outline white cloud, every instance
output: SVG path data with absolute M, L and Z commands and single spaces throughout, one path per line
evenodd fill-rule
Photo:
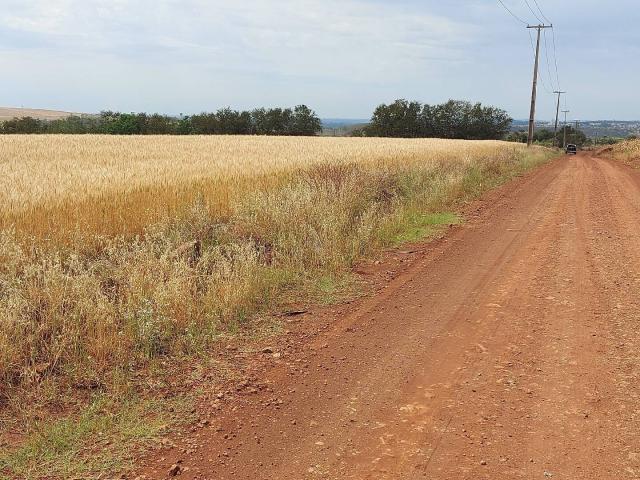
M 485 101 L 508 108 L 516 116 L 527 116 L 531 69 L 529 40 L 524 29 L 495 3 L 482 0 L 39 0 L 0 0 L 0 61 L 4 70 L 0 80 L 0 105 L 27 105 L 80 111 L 104 108 L 174 112 L 188 112 L 228 105 L 245 108 L 261 105 L 308 103 L 326 115 L 364 116 L 378 103 L 405 96 L 434 103 L 451 97 Z M 603 11 L 597 0 L 538 1 L 557 25 L 563 88 L 577 92 L 575 102 L 585 106 L 598 105 L 593 113 L 585 112 L 580 116 L 616 116 L 604 111 L 609 104 L 633 117 L 640 108 L 635 93 L 636 63 L 630 60 L 638 53 L 637 0 L 615 0 Z M 540 115 L 550 115 L 555 111 L 553 101 L 541 94 Z M 602 99 L 599 104 L 583 92 L 585 78 Z M 600 73 L 597 53 L 616 76 Z M 512 2 L 521 17 L 529 14 L 523 3 Z M 617 101 L 623 95 L 628 101 Z
M 218 0 L 156 1 L 64 1 L 12 2 L 0 17 L 0 24 L 10 31 L 33 34 L 51 48 L 62 49 L 71 53 L 104 54 L 125 59 L 135 58 L 136 62 L 157 61 L 156 54 L 176 63 L 206 64 L 219 69 L 259 70 L 284 75 L 343 75 L 347 69 L 358 78 L 366 78 L 423 57 L 456 60 L 461 58 L 460 50 L 468 40 L 469 28 L 449 19 L 387 4 L 378 4 L 355 0 L 280 0 L 246 0 L 241 3 Z

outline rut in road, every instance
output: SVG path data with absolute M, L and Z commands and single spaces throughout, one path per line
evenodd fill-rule
M 187 468 L 181 478 L 216 479 L 517 479 L 609 479 L 640 478 L 640 303 L 640 173 L 613 162 L 582 155 L 559 159 L 490 195 L 486 206 L 470 221 L 427 249 L 418 261 L 379 294 L 353 307 L 349 315 L 332 319 L 331 327 L 299 345 L 282 361 L 263 373 L 264 390 L 234 399 L 216 418 L 215 427 L 189 434 L 192 449 L 185 454 L 176 449 L 148 459 L 143 470 L 150 478 L 161 478 L 178 456 Z

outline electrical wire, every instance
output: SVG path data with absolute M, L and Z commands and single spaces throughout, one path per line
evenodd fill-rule
M 553 90 L 555 89 L 551 71 L 551 65 L 549 57 L 547 36 L 545 30 L 544 35 L 544 44 L 547 67 L 546 68 L 551 88 L 548 87 L 544 79 L 544 74 L 538 76 L 544 90 L 549 94 L 553 94 Z M 533 0 L 537 9 L 540 12 L 541 18 L 532 7 L 528 0 L 524 0 L 525 4 L 536 19 L 542 24 L 546 22 L 552 25 L 552 22 L 546 17 L 537 0 Z M 524 20 L 508 7 L 503 0 L 498 0 L 498 2 L 507 13 L 517 21 L 525 26 L 529 26 L 529 23 Z M 556 80 L 557 87 L 560 90 L 559 74 L 555 33 L 552 26 L 553 37 L 554 57 Z M 532 35 L 530 29 L 528 31 L 530 42 L 534 57 L 535 59 L 536 51 Z M 566 97 L 565 100 L 565 107 L 566 105 Z
M 539 74 L 538 77 L 546 93 L 551 94 L 553 94 L 552 90 L 549 89 L 546 84 L 544 80 L 544 75 Z M 533 38 L 530 30 L 528 30 L 529 37 L 534 59 L 535 61 L 536 51 L 536 47 L 535 49 Z
M 539 4 L 537 0 L 533 0 L 538 10 L 545 21 L 552 25 L 553 23 L 546 17 Z
M 543 19 L 552 26 L 553 53 L 554 59 L 556 79 L 556 83 L 558 87 L 558 91 L 562 90 L 561 87 L 559 76 L 558 60 L 557 55 L 557 50 L 555 34 L 555 30 L 553 26 L 553 22 L 547 17 L 542 9 L 538 0 L 533 0 L 536 7 Z M 545 40 L 546 43 L 546 37 Z
M 552 27 L 552 35 L 554 55 L 554 59 L 556 78 L 556 82 L 559 90 L 561 90 L 561 86 L 559 76 L 558 62 L 556 41 L 555 34 L 555 29 L 553 26 L 553 22 L 547 17 L 542 9 L 538 0 L 533 0 L 537 9 L 544 20 L 549 23 Z
M 540 23 L 544 23 L 543 21 L 536 13 L 533 9 L 528 1 L 529 0 L 524 0 L 524 1 L 526 5 L 534 16 Z
M 551 71 L 551 66 L 549 58 L 548 46 L 546 30 L 545 28 L 543 32 L 544 40 L 544 44 L 545 54 L 547 66 L 547 73 L 549 78 L 550 84 L 553 90 L 556 90 L 554 84 Z M 561 90 L 560 89 L 558 84 L 558 86 L 557 91 Z
M 558 88 L 558 90 L 561 90 L 559 75 L 558 61 L 557 54 L 556 42 L 555 33 L 555 28 L 552 27 L 552 35 L 554 54 L 555 69 Z
M 519 22 L 524 25 L 528 25 L 528 23 L 515 14 L 512 10 L 507 7 L 503 0 L 498 0 L 498 1 L 507 12 L 514 18 Z

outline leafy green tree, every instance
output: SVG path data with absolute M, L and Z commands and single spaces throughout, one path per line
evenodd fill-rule
M 227 135 L 250 134 L 252 129 L 250 114 L 247 112 L 241 112 L 233 110 L 230 108 L 224 108 L 217 111 L 216 113 L 217 123 L 216 121 L 217 129 L 215 133 Z
M 512 120 L 505 111 L 494 107 L 485 107 L 479 103 L 473 104 L 467 101 L 451 100 L 439 105 L 422 105 L 418 102 L 412 102 L 402 99 L 396 101 L 389 105 L 381 105 L 376 108 L 369 125 L 365 130 L 366 134 L 374 136 L 412 138 L 423 137 L 433 137 L 457 139 L 497 139 L 504 138 L 509 130 Z
M 71 134 L 104 133 L 103 125 L 99 117 L 91 116 L 77 116 L 73 115 L 65 118 L 53 120 L 47 123 L 47 133 L 58 134 L 56 133 Z
M 46 129 L 45 123 L 42 121 L 28 116 L 24 117 L 16 118 L 3 122 L 2 129 L 2 133 L 9 134 L 28 134 L 45 133 Z
M 533 141 L 538 143 L 550 145 L 557 144 L 558 140 L 558 136 L 552 131 L 548 129 L 539 129 L 534 132 Z
M 103 111 L 97 116 L 71 116 L 67 118 L 51 121 L 38 120 L 30 117 L 17 118 L 0 123 L 0 133 L 64 133 L 73 134 L 96 133 L 123 135 L 158 135 L 171 134 L 188 135 L 192 134 L 209 135 L 215 134 L 232 135 L 316 135 L 322 131 L 321 121 L 312 109 L 300 104 L 293 109 L 287 108 L 257 109 L 252 112 L 246 111 L 237 111 L 230 108 L 223 108 L 214 113 L 206 112 L 178 119 L 173 117 L 159 114 L 133 113 L 123 113 L 111 111 Z
M 105 126 L 105 132 L 110 134 L 119 135 L 135 135 L 144 133 L 144 126 L 146 122 L 146 114 L 120 113 L 109 112 L 110 114 L 105 117 L 106 121 Z
M 404 99 L 399 99 L 389 105 L 382 104 L 375 109 L 369 126 L 367 131 L 373 136 L 377 136 L 401 138 L 414 138 L 422 136 L 422 129 L 421 114 L 422 106 L 417 102 L 410 102 Z
M 269 134 L 274 135 L 288 135 L 290 132 L 290 128 L 292 121 L 293 111 L 289 108 L 273 108 L 267 110 L 267 122 Z
M 521 130 L 520 131 L 512 132 L 507 135 L 506 140 L 512 142 L 523 143 L 527 143 L 528 135 L 527 131 Z
M 573 144 L 581 146 L 587 143 L 587 137 L 585 133 L 579 129 L 577 130 L 573 127 L 569 125 L 566 126 L 566 138 L 567 144 Z M 564 138 L 564 132 L 561 127 L 557 132 L 558 144 L 561 145 Z
M 314 136 L 318 134 L 322 131 L 322 125 L 321 121 L 314 111 L 305 105 L 299 105 L 294 108 L 291 120 L 291 125 L 289 129 L 289 134 L 300 136 Z
M 175 131 L 176 135 L 189 135 L 194 133 L 190 115 L 184 117 L 179 119 L 176 124 Z
M 204 113 L 194 115 L 189 118 L 190 126 L 191 124 L 190 132 L 191 134 L 206 135 L 216 134 L 220 130 L 218 124 L 218 119 L 215 113 Z
M 274 108 L 268 109 L 260 108 L 252 111 L 251 116 L 253 129 L 253 133 L 260 135 L 291 135 L 295 134 L 294 112 L 289 108 L 284 109 L 280 108 Z
M 176 134 L 177 126 L 177 122 L 170 117 L 156 113 L 151 115 L 146 118 L 146 122 L 144 130 L 144 134 L 159 135 Z

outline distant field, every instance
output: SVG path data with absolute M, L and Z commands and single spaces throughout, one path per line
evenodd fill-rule
M 31 117 L 43 120 L 54 120 L 64 118 L 75 114 L 71 112 L 58 111 L 42 109 L 16 108 L 8 107 L 0 107 L 0 121 L 10 120 L 17 117 Z

